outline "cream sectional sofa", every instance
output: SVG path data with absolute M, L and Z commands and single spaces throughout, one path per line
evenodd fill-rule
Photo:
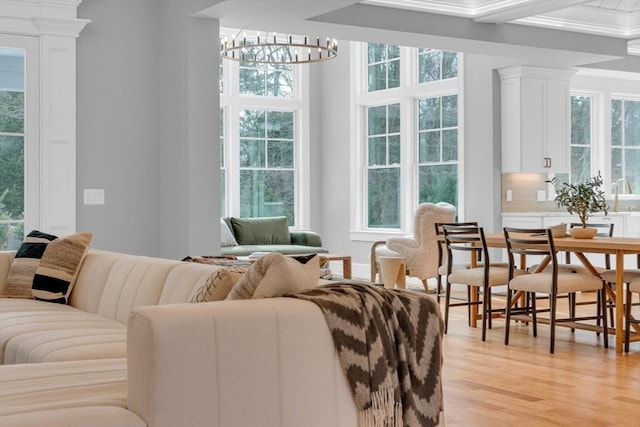
M 130 311 L 136 307 L 188 302 L 193 292 L 203 285 L 217 267 L 203 264 L 189 263 L 173 260 L 131 255 L 91 249 L 83 262 L 68 305 L 18 298 L 0 298 L 0 364 L 25 363 L 126 357 L 126 325 Z M 13 252 L 0 252 L 0 292 L 4 286 L 14 254 Z
M 0 336 L 5 364 L 0 366 L 0 427 L 48 426 L 53 427 L 200 427 L 356 427 L 357 410 L 323 314 L 313 302 L 292 298 L 186 303 L 212 273 L 215 266 L 134 256 L 91 250 L 83 265 L 68 306 L 30 300 L 0 299 Z M 7 273 L 13 255 L 0 252 L 0 287 Z

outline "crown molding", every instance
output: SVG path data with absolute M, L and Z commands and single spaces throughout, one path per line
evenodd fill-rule
M 53 35 L 77 38 L 84 26 L 91 21 L 77 18 L 77 8 L 83 0 L 0 0 L 0 32 L 34 36 L 45 35 Z

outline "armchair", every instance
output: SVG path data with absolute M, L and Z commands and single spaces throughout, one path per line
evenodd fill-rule
M 456 208 L 448 203 L 440 202 L 435 204 L 431 203 L 424 203 L 420 204 L 415 214 L 414 225 L 414 233 L 411 237 L 390 238 L 385 241 L 378 241 L 373 243 L 370 254 L 371 272 L 371 281 L 374 282 L 379 271 L 378 256 L 401 256 L 406 258 L 406 275 L 419 278 L 423 284 L 425 291 L 429 292 L 427 279 L 437 277 L 439 265 L 438 246 L 435 229 L 435 223 L 449 223 L 455 221 Z

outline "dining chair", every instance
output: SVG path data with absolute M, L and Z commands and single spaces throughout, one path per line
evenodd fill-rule
M 482 317 L 482 341 L 486 341 L 486 331 L 487 327 L 491 328 L 491 317 L 494 312 L 504 312 L 505 309 L 493 310 L 491 302 L 491 288 L 497 286 L 506 286 L 509 278 L 509 269 L 507 263 L 491 264 L 483 229 L 475 223 L 467 224 L 444 224 L 442 228 L 447 252 L 447 268 L 445 298 L 445 334 L 447 333 L 449 312 L 450 307 L 461 306 L 466 306 L 469 318 L 471 320 L 471 307 L 475 305 L 479 307 Z M 451 284 L 461 284 L 467 286 L 467 298 L 458 303 L 451 303 Z M 470 266 L 456 269 L 455 254 L 465 254 L 470 261 Z M 476 265 L 475 260 L 481 258 L 483 261 L 481 265 Z M 472 298 L 473 294 L 478 296 L 477 301 Z
M 640 295 L 640 278 L 636 278 L 630 282 L 627 286 L 625 304 L 625 326 L 624 349 L 625 352 L 629 352 L 630 342 L 630 332 L 631 324 L 636 324 L 640 325 L 640 318 L 632 319 L 631 314 L 632 300 L 632 296 L 635 292 Z
M 375 281 L 380 271 L 378 257 L 385 256 L 406 257 L 406 275 L 420 279 L 426 292 L 429 292 L 427 280 L 431 278 L 436 278 L 438 269 L 438 244 L 434 229 L 434 222 L 451 222 L 455 221 L 456 207 L 446 202 L 430 203 L 420 203 L 414 215 L 414 227 L 412 235 L 404 237 L 395 237 L 389 238 L 385 241 L 377 241 L 373 243 L 370 252 L 371 283 Z
M 446 245 L 443 227 L 444 225 L 477 226 L 478 222 L 463 222 L 459 223 L 452 222 L 448 223 L 435 223 L 434 226 L 436 235 L 438 242 L 438 270 L 436 279 L 437 281 L 436 297 L 439 304 L 440 302 L 440 298 L 444 296 L 442 281 L 446 277 L 448 269 L 448 263 Z M 471 267 L 471 261 L 461 262 L 457 261 L 452 267 L 453 270 L 463 269 L 467 269 Z M 479 258 L 476 261 L 476 266 L 481 266 L 481 254 L 477 254 Z
M 537 229 L 506 227 L 503 230 L 506 243 L 509 265 L 509 276 L 507 296 L 506 313 L 505 345 L 508 345 L 511 319 L 512 315 L 518 315 L 518 320 L 522 320 L 521 314 L 525 316 L 525 322 L 532 322 L 533 336 L 537 338 L 537 317 L 539 313 L 548 312 L 550 327 L 550 353 L 554 353 L 556 325 L 563 322 L 580 322 L 594 320 L 602 322 L 602 327 L 596 327 L 597 331 L 604 333 L 604 347 L 608 349 L 608 331 L 606 311 L 603 304 L 596 304 L 596 314 L 592 316 L 577 317 L 570 309 L 569 317 L 558 317 L 557 300 L 559 295 L 565 295 L 577 292 L 596 291 L 599 295 L 600 301 L 605 301 L 605 283 L 600 279 L 590 274 L 563 270 L 559 268 L 558 259 L 553 236 L 550 229 Z M 527 275 L 515 275 L 515 259 L 522 256 L 541 256 L 545 259 L 536 270 Z M 523 292 L 527 297 L 523 306 L 515 308 L 511 307 L 515 292 Z M 548 308 L 538 309 L 536 302 L 536 294 L 548 294 Z M 547 269 L 545 263 L 551 267 Z
M 614 232 L 614 223 L 587 223 L 585 227 L 597 229 L 595 236 L 604 237 L 612 237 Z M 567 251 L 565 254 L 565 264 L 560 264 L 560 268 L 573 272 L 577 272 L 585 274 L 591 274 L 587 268 L 582 263 L 572 263 L 571 258 L 571 252 Z M 590 300 L 577 302 L 576 293 L 572 293 L 568 295 L 570 307 L 572 311 L 572 315 L 575 315 L 576 305 L 584 305 L 596 303 L 600 304 L 599 296 L 595 302 Z M 593 266 L 596 271 L 601 275 L 606 271 L 611 269 L 611 258 L 610 254 L 603 254 L 604 260 L 604 266 L 600 265 Z M 604 299 L 609 310 L 609 323 L 613 327 L 615 320 L 614 310 L 615 306 L 614 302 L 608 299 Z M 582 227 L 582 223 L 576 222 L 568 224 L 568 229 Z M 615 283 L 615 274 L 613 280 Z

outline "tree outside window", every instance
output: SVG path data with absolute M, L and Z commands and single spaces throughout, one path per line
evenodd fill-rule
M 400 228 L 400 149 L 400 104 L 392 104 L 367 108 L 367 131 L 368 162 L 367 173 L 368 227 L 375 228 Z
M 290 225 L 295 224 L 295 178 L 294 133 L 294 111 L 272 111 L 243 109 L 240 113 L 239 127 L 240 143 L 240 215 L 246 217 L 286 216 Z
M 634 191 L 634 193 L 640 191 L 640 101 L 636 100 L 632 100 L 612 99 L 611 104 L 611 183 L 614 184 L 618 179 L 626 178 Z M 620 191 L 624 191 L 623 185 Z
M 369 43 L 367 46 L 367 60 L 368 92 L 372 92 L 392 88 L 400 87 L 400 50 L 399 46 Z
M 24 145 L 25 135 L 24 70 L 24 53 L 23 49 L 0 48 L 0 217 L 0 250 L 7 250 L 16 249 L 22 241 L 24 234 L 24 217 L 25 213 L 24 194 Z
M 423 48 L 418 49 L 418 81 L 422 83 L 435 81 L 457 77 L 457 53 Z
M 428 98 L 418 100 L 418 203 L 429 202 L 447 202 L 453 205 L 457 205 L 457 194 L 458 170 L 457 166 L 458 154 L 458 129 L 457 118 L 458 114 L 457 95 Z
M 294 93 L 293 72 L 292 65 L 284 64 L 260 64 L 245 62 L 241 62 L 239 69 L 239 87 L 241 95 L 261 96 L 287 98 L 292 98 Z

